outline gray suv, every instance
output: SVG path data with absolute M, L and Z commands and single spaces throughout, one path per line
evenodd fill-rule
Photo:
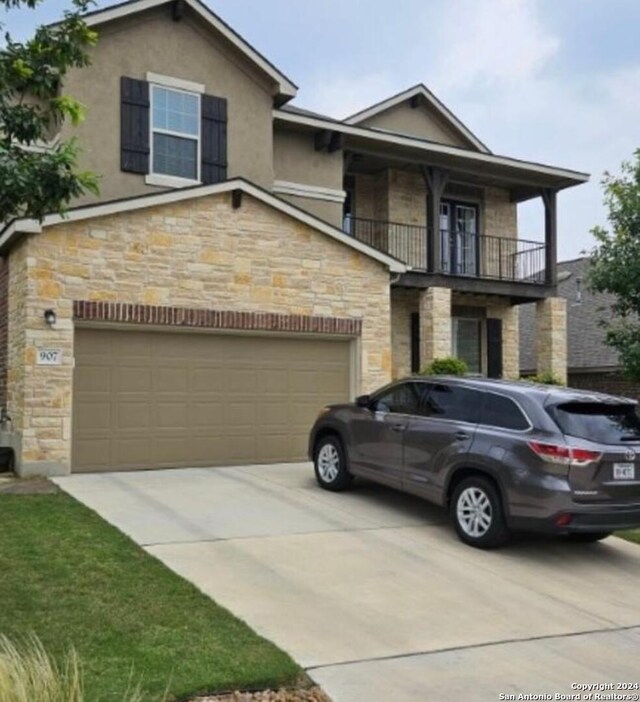
M 424 498 L 448 509 L 459 537 L 469 545 L 492 549 L 505 543 L 512 529 L 555 532 L 577 541 L 597 541 L 620 529 L 640 527 L 640 421 L 633 400 L 565 388 L 496 380 L 440 377 L 415 377 L 391 384 L 370 395 L 359 397 L 354 404 L 333 405 L 322 410 L 310 433 L 309 450 L 319 485 L 328 490 L 339 491 L 348 487 L 356 475 Z

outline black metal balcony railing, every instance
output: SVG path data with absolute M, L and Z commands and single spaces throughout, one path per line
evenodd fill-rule
M 414 270 L 440 274 L 541 284 L 545 283 L 545 269 L 546 247 L 543 243 L 514 238 L 440 230 L 440 259 L 435 267 L 428 268 L 428 238 L 431 234 L 427 227 L 368 219 L 349 217 L 344 219 L 344 231 L 360 241 L 391 255 L 407 264 Z

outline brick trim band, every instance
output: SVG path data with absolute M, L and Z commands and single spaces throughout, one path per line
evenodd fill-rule
M 357 336 L 361 335 L 362 321 L 357 319 L 242 311 L 230 311 L 107 302 L 84 301 L 73 301 L 73 314 L 74 320 L 182 327 L 221 329 L 330 334 Z

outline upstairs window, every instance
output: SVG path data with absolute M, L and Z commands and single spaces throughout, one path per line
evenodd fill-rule
M 147 185 L 165 187 L 187 187 L 198 183 L 213 184 L 227 180 L 227 102 L 225 98 L 207 94 L 203 84 L 148 72 L 147 81 L 121 76 L 121 125 L 120 162 L 122 171 L 144 175 Z
M 200 180 L 200 94 L 155 85 L 151 85 L 151 173 L 199 182 Z

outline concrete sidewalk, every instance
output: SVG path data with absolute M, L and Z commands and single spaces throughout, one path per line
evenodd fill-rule
M 442 511 L 414 498 L 366 483 L 339 495 L 317 489 L 310 464 L 283 465 L 70 476 L 56 480 L 59 485 L 107 519 L 169 566 L 291 654 L 337 702 L 400 702 L 453 699 L 498 700 L 500 693 L 571 693 L 571 683 L 633 681 L 640 652 L 640 547 L 612 538 L 594 546 L 538 538 L 521 539 L 502 551 L 480 552 L 458 542 Z

